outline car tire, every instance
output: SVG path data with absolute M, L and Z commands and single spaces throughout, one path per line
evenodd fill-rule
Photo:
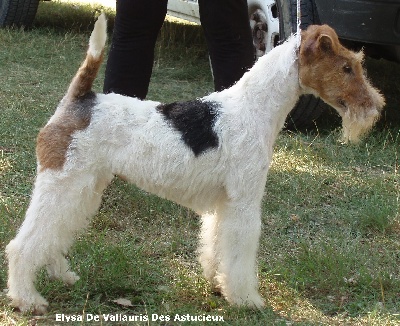
M 249 14 L 253 37 L 253 42 L 255 46 L 256 56 L 260 56 L 267 52 L 280 43 L 288 38 L 291 34 L 296 32 L 297 28 L 296 24 L 297 18 L 297 0 L 256 0 L 254 1 L 249 1 Z M 286 121 L 286 128 L 291 129 L 305 129 L 313 125 L 315 120 L 319 117 L 326 107 L 326 104 L 319 99 L 311 95 L 306 95 L 301 97 L 289 115 Z M 319 23 L 316 9 L 313 0 L 301 0 L 301 29 L 305 29 L 312 24 Z
M 31 26 L 36 14 L 39 3 L 39 0 L 0 0 L 0 27 L 13 26 L 21 27 L 22 26 L 28 27 Z

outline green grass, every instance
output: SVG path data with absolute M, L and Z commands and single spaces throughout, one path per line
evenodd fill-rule
M 195 258 L 199 223 L 194 213 L 173 203 L 158 198 L 116 179 L 105 193 L 101 209 L 84 235 L 78 238 L 69 255 L 72 267 L 82 278 L 70 289 L 59 282 L 49 281 L 43 271 L 39 275 L 37 285 L 40 291 L 51 303 L 49 314 L 39 318 L 12 311 L 4 292 L 0 292 L 0 324 L 26 325 L 32 323 L 51 325 L 55 323 L 55 314 L 104 313 L 138 315 L 208 314 L 223 316 L 228 325 L 400 325 L 400 215 L 400 188 L 399 165 L 400 135 L 398 115 L 400 82 L 400 69 L 398 65 L 383 61 L 367 60 L 368 73 L 375 84 L 384 91 L 388 104 L 384 117 L 372 134 L 359 145 L 346 147 L 338 142 L 337 120 L 330 122 L 332 114 L 327 114 L 317 129 L 307 134 L 284 132 L 278 138 L 263 205 L 263 232 L 259 255 L 259 271 L 261 292 L 268 302 L 264 311 L 254 311 L 232 307 L 212 293 Z M 0 289 L 6 288 L 7 269 L 3 249 L 14 236 L 24 217 L 35 176 L 35 140 L 37 132 L 48 120 L 83 58 L 93 18 L 99 10 L 96 6 L 75 7 L 58 2 L 42 2 L 34 28 L 30 31 L 0 29 Z M 199 27 L 171 21 L 164 26 L 156 51 L 156 58 L 149 98 L 166 102 L 200 97 L 213 89 L 203 36 Z M 112 301 L 120 298 L 130 299 L 132 306 L 124 307 Z M 95 90 L 101 91 L 104 66 L 95 85 Z

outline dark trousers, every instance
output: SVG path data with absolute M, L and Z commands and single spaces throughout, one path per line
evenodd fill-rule
M 167 0 L 117 0 L 116 16 L 112 41 L 106 68 L 104 87 L 104 93 L 112 92 L 142 99 L 146 97 L 153 67 L 155 42 L 164 20 L 167 10 Z M 199 0 L 200 18 L 207 42 L 214 78 L 215 91 L 219 91 L 234 84 L 254 63 L 254 52 L 250 27 L 247 12 L 247 0 Z

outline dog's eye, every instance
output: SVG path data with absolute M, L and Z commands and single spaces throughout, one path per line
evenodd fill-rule
M 353 71 L 351 66 L 347 64 L 346 63 L 343 67 L 343 71 L 347 74 L 351 74 Z

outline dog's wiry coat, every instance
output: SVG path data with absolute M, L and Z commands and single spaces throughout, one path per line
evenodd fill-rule
M 45 265 L 50 276 L 61 279 L 70 285 L 79 278 L 69 268 L 65 255 L 72 244 L 75 235 L 86 227 L 100 205 L 102 193 L 114 176 L 118 175 L 146 190 L 190 208 L 201 215 L 202 222 L 200 238 L 199 259 L 207 279 L 218 288 L 230 303 L 258 307 L 264 306 L 257 289 L 256 257 L 261 227 L 261 203 L 275 140 L 288 114 L 302 93 L 319 93 L 313 83 L 324 91 L 329 88 L 318 75 L 319 63 L 337 55 L 337 44 L 328 27 L 318 27 L 304 33 L 299 56 L 294 37 L 261 58 L 239 82 L 230 88 L 194 101 L 167 104 L 151 101 L 145 101 L 114 94 L 93 94 L 91 87 L 101 60 L 106 34 L 105 16 L 100 16 L 91 37 L 87 56 L 55 114 L 39 134 L 37 147 L 38 173 L 31 201 L 25 220 L 18 233 L 6 248 L 9 264 L 8 295 L 12 300 L 12 304 L 23 311 L 33 309 L 37 312 L 44 312 L 48 304 L 34 287 L 35 272 Z M 365 130 L 371 127 L 385 101 L 365 79 L 364 96 L 342 95 L 346 85 L 339 81 L 341 90 L 331 90 L 322 98 L 340 106 L 342 116 L 373 116 L 368 125 L 364 121 Z M 310 56 L 322 57 L 313 62 L 308 61 Z M 320 81 L 307 80 L 311 74 Z M 355 118 L 346 126 L 359 122 Z M 335 89 L 335 79 L 330 82 Z M 355 109 L 359 113 L 350 114 Z

